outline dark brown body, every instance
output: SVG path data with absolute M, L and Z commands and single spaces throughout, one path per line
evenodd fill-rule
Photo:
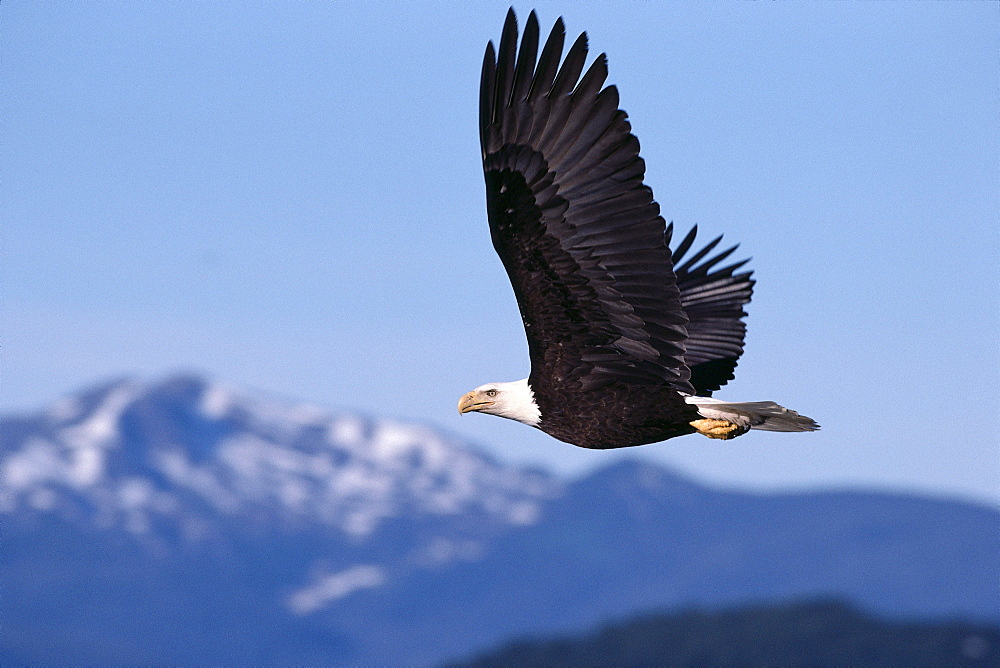
M 582 407 L 559 399 L 559 392 L 536 392 L 536 400 L 543 416 L 538 428 L 557 439 L 582 447 L 596 449 L 610 449 L 648 444 L 696 432 L 688 423 L 701 417 L 693 406 L 686 403 L 678 392 L 668 387 L 643 387 L 616 383 L 586 393 Z

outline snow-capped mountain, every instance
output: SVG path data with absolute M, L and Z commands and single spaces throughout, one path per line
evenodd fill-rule
M 967 504 L 879 494 L 839 493 L 766 496 L 714 491 L 653 465 L 624 462 L 569 485 L 542 471 L 501 464 L 468 445 L 429 427 L 338 412 L 185 376 L 152 383 L 126 379 L 72 395 L 35 414 L 0 418 L 0 663 L 421 664 L 471 652 L 512 635 L 582 629 L 610 618 L 658 607 L 835 594 L 877 611 L 916 616 L 960 615 L 995 620 L 1000 616 L 991 570 L 1000 556 L 996 511 Z
M 313 405 L 290 403 L 238 391 L 191 377 L 177 377 L 152 386 L 128 379 L 63 399 L 42 414 L 26 418 L 8 418 L 0 435 L 0 512 L 12 513 L 21 507 L 68 516 L 85 507 L 101 525 L 119 523 L 135 535 L 149 533 L 153 525 L 172 520 L 187 534 L 197 534 L 197 525 L 214 514 L 333 527 L 354 539 L 369 536 L 384 520 L 404 514 L 439 516 L 480 515 L 492 522 L 517 526 L 531 523 L 537 518 L 540 502 L 558 492 L 558 485 L 547 475 L 502 466 L 458 442 L 419 425 L 340 414 Z

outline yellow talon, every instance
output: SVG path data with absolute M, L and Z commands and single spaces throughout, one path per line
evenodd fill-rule
M 707 437 L 712 438 L 726 440 L 734 438 L 747 432 L 749 427 L 742 427 L 734 423 L 724 420 L 706 419 L 693 420 L 689 424 L 693 427 L 701 434 Z

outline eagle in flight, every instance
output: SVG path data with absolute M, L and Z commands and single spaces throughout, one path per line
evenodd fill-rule
M 510 279 L 525 327 L 531 364 L 527 380 L 487 383 L 462 396 L 458 408 L 461 413 L 476 411 L 520 421 L 575 446 L 603 449 L 642 445 L 696 432 L 712 438 L 731 439 L 753 429 L 776 431 L 812 431 L 819 428 L 813 420 L 772 402 L 724 402 L 710 396 L 732 378 L 745 341 L 744 306 L 750 301 L 754 283 L 744 261 L 721 266 L 736 247 L 716 252 L 721 236 L 694 253 L 695 227 L 671 250 L 672 227 L 665 224 L 650 188 L 643 184 L 645 165 L 615 87 L 604 85 L 608 72 L 604 53 L 583 73 L 588 50 L 586 33 L 581 34 L 562 59 L 566 28 L 559 18 L 538 56 L 539 26 L 534 11 L 529 15 L 519 49 L 516 15 L 509 10 L 497 52 L 491 42 L 487 45 L 481 76 L 479 124 L 491 238 Z

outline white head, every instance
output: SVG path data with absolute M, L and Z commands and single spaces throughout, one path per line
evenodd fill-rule
M 464 395 L 459 401 L 458 408 L 460 414 L 475 411 L 515 420 L 531 426 L 537 426 L 541 420 L 540 409 L 534 400 L 534 396 L 526 378 L 518 381 L 485 384 Z

